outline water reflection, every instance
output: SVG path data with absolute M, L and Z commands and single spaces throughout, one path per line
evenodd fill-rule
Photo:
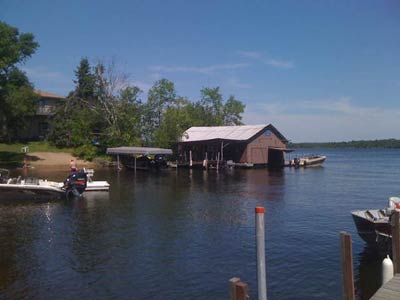
M 356 259 L 359 261 L 358 270 L 358 275 L 355 279 L 355 285 L 357 293 L 357 298 L 363 300 L 369 300 L 372 296 L 379 288 L 381 284 L 381 263 L 387 252 L 382 250 L 377 247 L 374 247 L 370 245 L 365 245 L 365 246 Z
M 384 153 L 358 156 L 356 163 L 347 151 L 331 153 L 324 168 L 306 169 L 208 171 L 179 169 L 160 173 L 96 170 L 95 179 L 108 181 L 111 185 L 109 193 L 90 193 L 85 199 L 70 201 L 65 200 L 39 204 L 25 203 L 0 204 L 0 299 L 7 299 L 164 299 L 224 299 L 228 297 L 227 280 L 233 276 L 239 276 L 250 285 L 250 297 L 256 298 L 256 281 L 254 229 L 254 206 L 261 205 L 266 206 L 267 260 L 268 289 L 270 298 L 289 299 L 338 299 L 341 295 L 341 277 L 338 233 L 343 230 L 355 232 L 349 211 L 379 206 L 377 200 L 396 192 L 393 178 L 400 178 L 400 155 L 385 157 Z M 380 263 L 383 256 L 377 256 L 373 250 L 364 248 L 364 244 L 356 244 L 356 286 L 359 299 L 367 299 L 379 285 Z M 29 174 L 61 181 L 66 177 L 68 170 L 55 171 L 38 169 Z M 372 173 L 371 162 L 376 164 Z M 375 157 L 374 163 L 368 157 Z

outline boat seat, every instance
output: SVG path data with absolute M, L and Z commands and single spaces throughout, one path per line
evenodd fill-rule
M 385 211 L 382 209 L 381 208 L 378 212 L 379 217 L 386 217 L 387 216 Z
M 369 218 L 373 220 L 377 219 L 376 218 L 368 209 L 365 213 L 365 215 Z

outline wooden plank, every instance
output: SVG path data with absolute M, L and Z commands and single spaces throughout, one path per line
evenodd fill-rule
M 370 300 L 396 300 L 400 299 L 400 274 L 396 274 L 396 276 L 389 281 L 376 292 Z
M 340 232 L 341 248 L 342 270 L 343 294 L 343 300 L 355 300 L 354 284 L 353 277 L 354 279 L 353 272 L 353 265 L 352 248 L 352 244 L 351 235 L 345 232 Z

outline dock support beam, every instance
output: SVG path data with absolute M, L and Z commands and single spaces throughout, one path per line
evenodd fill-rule
M 119 170 L 123 169 L 120 167 L 120 162 L 119 153 L 117 156 L 117 166 L 118 170 Z
M 257 261 L 257 270 L 258 292 L 258 300 L 267 300 L 266 274 L 266 270 L 265 247 L 265 224 L 264 220 L 265 208 L 263 207 L 255 207 L 256 221 L 256 227 Z
M 396 210 L 395 210 L 391 217 L 392 235 L 392 253 L 394 269 L 394 274 L 400 273 L 400 221 L 400 212 Z
M 340 232 L 341 253 L 342 269 L 343 293 L 343 300 L 355 300 L 353 268 L 352 244 L 351 235 L 346 232 Z
M 234 277 L 229 280 L 230 298 L 230 300 L 247 300 L 249 299 L 248 292 L 248 285 L 240 280 L 240 278 L 238 278 Z
M 224 144 L 222 140 L 221 145 L 221 161 L 223 161 L 224 154 L 223 153 Z

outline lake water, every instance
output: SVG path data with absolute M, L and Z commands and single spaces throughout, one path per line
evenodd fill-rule
M 342 294 L 339 234 L 343 230 L 352 233 L 356 291 L 358 299 L 368 299 L 378 287 L 381 257 L 358 237 L 350 214 L 350 210 L 386 207 L 388 197 L 400 194 L 400 150 L 330 150 L 320 149 L 316 151 L 329 157 L 321 168 L 270 170 L 235 170 L 219 172 L 210 172 L 182 170 L 153 173 L 106 170 L 96 170 L 95 179 L 109 181 L 111 185 L 110 193 L 94 193 L 81 200 L 40 203 L 0 203 L 0 299 L 222 299 L 229 299 L 228 280 L 235 276 L 248 283 L 251 299 L 257 299 L 256 279 L 254 207 L 261 205 L 266 207 L 266 242 L 268 299 L 340 299 Z M 63 180 L 67 172 L 36 169 L 31 173 L 54 180 Z

